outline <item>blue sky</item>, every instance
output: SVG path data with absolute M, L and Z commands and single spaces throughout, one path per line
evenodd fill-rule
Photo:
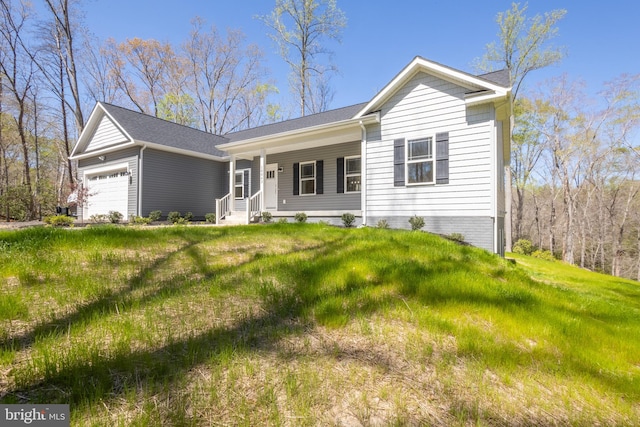
M 334 53 L 333 62 L 341 72 L 332 79 L 335 95 L 332 107 L 337 108 L 369 100 L 407 64 L 417 55 L 468 72 L 473 72 L 472 61 L 482 55 L 486 44 L 497 39 L 496 13 L 510 9 L 511 1 L 431 0 L 408 0 L 382 1 L 338 0 L 338 4 L 349 20 L 340 44 L 330 44 Z M 249 41 L 258 44 L 266 54 L 268 68 L 282 94 L 288 95 L 287 70 L 267 35 L 267 27 L 253 16 L 267 14 L 273 7 L 275 0 L 172 0 L 90 0 L 82 2 L 86 26 L 101 39 L 112 37 L 119 41 L 132 37 L 153 38 L 178 44 L 185 40 L 189 32 L 191 19 L 198 15 L 221 30 L 241 28 Z M 533 88 L 545 79 L 565 73 L 572 79 L 583 79 L 592 94 L 601 89 L 603 83 L 625 73 L 640 74 L 640 2 L 632 0 L 610 0 L 606 2 L 590 0 L 574 1 L 563 0 L 545 1 L 529 1 L 528 16 L 563 7 L 568 13 L 559 25 L 560 33 L 555 43 L 566 48 L 568 55 L 561 64 L 530 75 L 527 86 Z

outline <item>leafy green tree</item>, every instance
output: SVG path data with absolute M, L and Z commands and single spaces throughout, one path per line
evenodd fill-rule
M 332 92 L 327 88 L 328 76 L 336 67 L 320 64 L 320 57 L 331 53 L 324 41 L 331 40 L 340 41 L 341 31 L 346 25 L 346 17 L 342 10 L 338 8 L 336 0 L 276 0 L 275 8 L 269 15 L 257 17 L 273 30 L 271 37 L 277 45 L 281 56 L 291 69 L 290 83 L 293 92 L 299 101 L 300 113 L 303 117 L 308 112 L 314 113 L 325 110 Z
M 197 123 L 195 103 L 194 99 L 188 94 L 181 94 L 179 95 L 168 93 L 162 97 L 158 103 L 158 117 L 170 121 L 186 126 L 195 127 Z

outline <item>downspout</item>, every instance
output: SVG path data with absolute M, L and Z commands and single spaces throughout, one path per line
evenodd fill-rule
M 366 145 L 367 141 L 366 134 L 366 128 L 361 120 L 359 123 L 362 130 L 361 145 L 361 209 L 362 225 L 366 227 L 367 221 L 367 204 L 366 189 L 367 181 L 366 177 L 367 171 Z
M 235 184 L 236 162 L 236 158 L 235 154 L 230 154 L 229 173 L 229 192 L 230 196 L 229 199 L 228 208 L 229 212 L 235 211 Z
M 144 144 L 140 150 L 139 156 L 138 177 L 138 209 L 137 216 L 142 217 L 142 196 L 143 168 L 143 164 L 144 150 L 148 147 Z

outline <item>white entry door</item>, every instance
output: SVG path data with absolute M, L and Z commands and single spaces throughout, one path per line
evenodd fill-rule
M 278 164 L 270 164 L 266 165 L 265 174 L 265 209 L 272 210 L 277 210 L 278 190 Z

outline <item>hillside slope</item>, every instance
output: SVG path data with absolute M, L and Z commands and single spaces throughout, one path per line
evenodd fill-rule
M 321 225 L 275 224 L 229 228 L 173 227 L 154 229 L 99 227 L 77 230 L 35 229 L 0 233 L 0 402 L 71 403 L 73 425 L 477 425 L 633 425 L 640 417 L 640 288 L 637 283 L 519 256 L 516 266 L 476 248 L 460 246 L 426 233 L 371 229 L 343 229 Z

